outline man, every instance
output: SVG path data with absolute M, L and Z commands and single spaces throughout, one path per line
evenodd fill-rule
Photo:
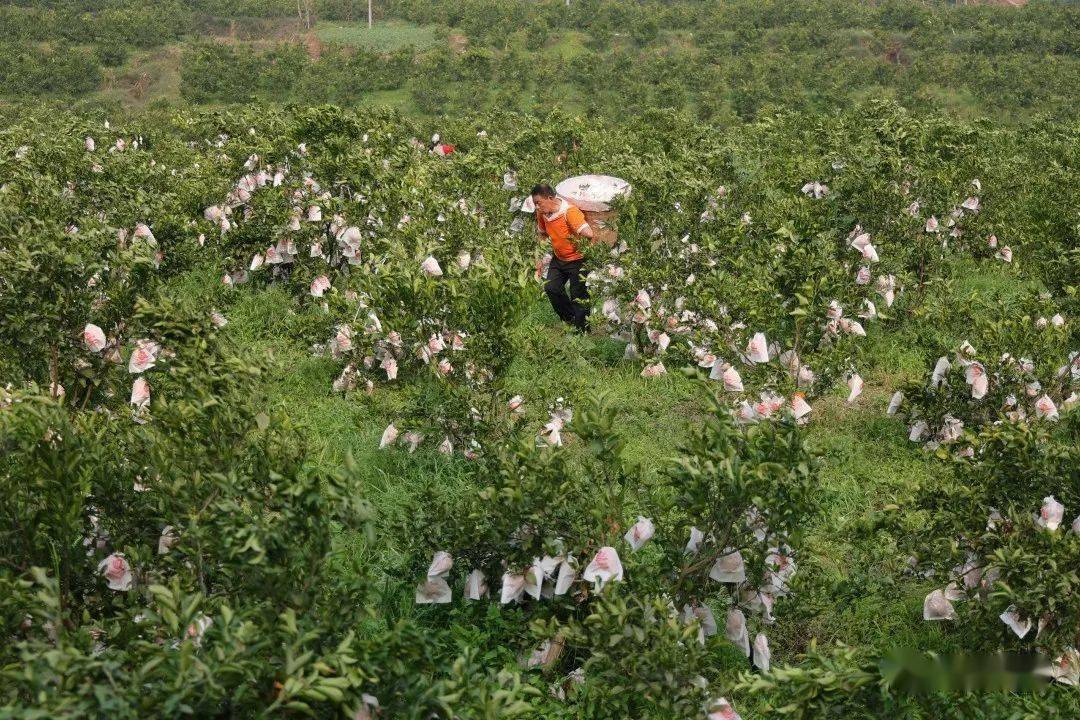
M 533 187 L 531 194 L 535 209 L 538 237 L 550 239 L 553 256 L 549 266 L 545 286 L 545 290 L 556 313 L 564 321 L 585 332 L 589 307 L 580 301 L 587 301 L 588 295 L 584 278 L 585 272 L 582 268 L 584 257 L 577 245 L 577 238 L 593 239 L 594 235 L 581 210 L 557 195 L 550 185 L 543 183 Z M 565 289 L 569 284 L 569 295 Z

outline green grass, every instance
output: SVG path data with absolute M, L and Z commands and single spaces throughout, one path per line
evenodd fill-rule
M 920 487 L 935 485 L 949 470 L 907 439 L 901 421 L 883 416 L 888 395 L 897 384 L 924 371 L 918 351 L 905 346 L 903 337 L 874 333 L 866 340 L 876 361 L 867 369 L 865 393 L 851 406 L 835 394 L 816 399 L 806 442 L 822 455 L 817 514 L 803 529 L 792 599 L 778 599 L 775 625 L 768 630 L 774 663 L 791 663 L 815 641 L 822 648 L 836 642 L 877 649 L 914 648 L 951 652 L 959 650 L 960 637 L 949 626 L 922 621 L 922 599 L 936 584 L 910 574 L 901 546 L 902 536 L 919 532 L 919 518 L 906 516 L 903 510 Z M 361 573 L 372 582 L 379 605 L 388 618 L 413 613 L 411 589 L 397 580 L 406 557 L 398 531 L 412 504 L 433 489 L 443 499 L 475 491 L 477 481 L 467 460 L 444 457 L 427 448 L 414 454 L 378 450 L 379 435 L 410 395 L 408 385 L 381 386 L 371 395 L 356 391 L 347 396 L 329 391 L 339 364 L 313 355 L 304 334 L 323 320 L 317 309 L 298 302 L 283 289 L 246 286 L 226 293 L 216 283 L 217 270 L 193 272 L 175 282 L 175 289 L 222 309 L 230 321 L 225 333 L 237 346 L 255 353 L 271 353 L 282 369 L 265 387 L 270 401 L 298 423 L 313 462 L 326 468 L 341 467 L 347 455 L 356 459 L 361 491 L 376 511 L 376 542 L 347 532 L 337 536 L 338 566 L 343 574 Z M 640 482 L 630 489 L 629 503 L 664 491 L 663 473 L 689 430 L 701 422 L 705 406 L 703 389 L 671 362 L 666 377 L 641 379 L 639 364 L 622 360 L 623 344 L 598 334 L 581 336 L 563 327 L 539 293 L 512 337 L 517 356 L 502 380 L 502 393 L 526 395 L 526 426 L 539 428 L 548 415 L 545 403 L 561 395 L 571 407 L 582 408 L 590 397 L 603 392 L 619 411 L 619 427 L 626 441 L 625 457 L 642 468 Z M 501 628 L 521 621 L 513 612 L 492 606 L 482 620 L 474 607 L 459 610 L 453 621 L 477 635 L 470 642 L 503 646 Z M 993 299 L 1008 299 L 1017 289 L 1007 270 L 963 273 L 953 290 L 986 292 Z M 719 646 L 713 672 L 729 678 L 743 668 L 745 660 L 731 647 Z M 572 459 L 586 451 L 570 434 L 566 446 Z M 769 698 L 736 698 L 747 711 Z M 1021 699 L 1003 697 L 1002 702 L 1009 710 Z
M 769 632 L 775 662 L 791 661 L 814 640 L 888 649 L 899 646 L 951 650 L 955 642 L 947 627 L 922 621 L 922 601 L 932 582 L 912 576 L 906 564 L 899 535 L 918 532 L 918 518 L 904 516 L 903 509 L 919 487 L 932 486 L 950 470 L 908 441 L 901 421 L 883 416 L 888 396 L 897 385 L 926 371 L 920 352 L 909 347 L 903 333 L 880 333 L 867 338 L 866 391 L 850 406 L 839 393 L 816 399 L 806 437 L 810 446 L 821 453 L 817 515 L 803 529 L 794 600 L 779 600 L 776 626 Z M 339 364 L 313 355 L 309 347 L 323 318 L 317 309 L 298 302 L 281 288 L 244 287 L 225 293 L 214 284 L 215 270 L 191 273 L 174 283 L 179 291 L 221 308 L 230 320 L 225 333 L 240 349 L 274 355 L 282 368 L 266 386 L 270 402 L 298 422 L 314 463 L 327 468 L 340 467 L 348 454 L 356 460 L 363 494 L 373 505 L 379 519 L 378 545 L 372 546 L 361 538 L 341 535 L 338 546 L 376 577 L 392 578 L 402 559 L 392 529 L 413 501 L 432 488 L 444 497 L 475 488 L 468 461 L 441 456 L 429 448 L 411 454 L 377 449 L 381 431 L 412 396 L 409 384 L 379 385 L 371 396 L 358 391 L 345 396 L 329 390 Z M 526 396 L 526 427 L 538 429 L 547 418 L 547 403 L 558 397 L 577 409 L 602 392 L 619 412 L 619 426 L 626 443 L 625 458 L 641 468 L 640 480 L 631 490 L 630 502 L 664 492 L 663 474 L 689 431 L 703 420 L 706 391 L 671 362 L 666 377 L 641 379 L 639 364 L 622 360 L 623 344 L 598 334 L 582 336 L 566 330 L 539 293 L 512 336 L 516 356 L 501 381 L 500 393 Z M 959 273 L 953 291 L 986 293 L 993 300 L 1006 300 L 1018 290 L 1007 270 Z M 384 602 L 404 607 L 409 601 L 390 580 Z M 573 461 L 585 452 L 570 433 L 566 448 Z
M 925 645 L 926 634 L 934 629 L 921 620 L 922 599 L 927 591 L 921 582 L 907 575 L 888 526 L 877 527 L 869 521 L 893 505 L 901 505 L 918 484 L 931 483 L 943 467 L 906 439 L 901 422 L 884 416 L 888 393 L 868 388 L 853 406 L 831 397 L 817 401 L 807 437 L 810 445 L 824 455 L 820 481 L 820 514 L 807 530 L 800 568 L 799 614 L 781 618 L 782 637 L 791 651 L 802 651 L 810 638 L 879 647 Z M 872 379 L 875 384 L 888 380 L 879 376 Z
M 620 428 L 627 443 L 626 458 L 631 462 L 640 465 L 646 477 L 654 476 L 674 454 L 690 423 L 699 419 L 703 404 L 699 388 L 672 366 L 668 375 L 652 379 L 641 379 L 639 363 L 622 360 L 625 345 L 601 335 L 581 336 L 565 329 L 556 319 L 546 301 L 541 300 L 534 307 L 521 326 L 517 340 L 519 353 L 506 374 L 505 385 L 507 393 L 550 399 L 562 396 L 572 406 L 582 406 L 591 398 L 604 394 L 619 414 Z M 543 408 L 531 408 L 538 422 L 546 419 Z
M 566 62 L 572 61 L 587 53 L 588 49 L 585 44 L 589 36 L 585 33 L 576 31 L 568 31 L 556 37 L 543 48 L 542 54 L 551 59 L 556 60 L 561 59 Z
M 958 85 L 943 86 L 934 84 L 930 84 L 920 88 L 917 94 L 917 99 L 954 116 L 967 120 L 973 120 L 988 113 L 985 104 L 970 90 Z
M 409 88 L 400 88 L 399 89 L 374 91 L 362 97 L 359 106 L 384 106 L 398 109 L 407 114 L 417 112 Z
M 442 40 L 437 26 L 420 26 L 397 20 L 385 20 L 378 23 L 369 29 L 366 22 L 358 22 L 348 23 L 324 21 L 318 22 L 314 30 L 319 41 L 361 48 L 384 53 L 410 46 L 425 50 L 436 45 Z
M 96 99 L 107 104 L 118 104 L 128 107 L 140 107 L 155 101 L 172 101 L 180 98 L 180 61 L 183 50 L 181 44 L 171 44 L 153 50 L 133 52 L 119 67 L 105 71 L 101 88 L 96 94 Z
M 696 48 L 696 43 L 694 33 L 689 30 L 661 30 L 657 44 L 662 47 L 685 50 Z

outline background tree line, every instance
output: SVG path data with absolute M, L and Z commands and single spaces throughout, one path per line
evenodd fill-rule
M 304 34 L 284 36 L 265 23 L 296 19 L 297 5 L 281 1 L 170 0 L 165 3 L 68 1 L 10 3 L 0 8 L 0 82 L 7 97 L 80 97 L 91 103 L 107 68 L 120 66 L 134 53 L 168 45 L 179 46 L 180 100 L 201 103 L 258 101 L 351 103 L 383 99 L 425 116 L 481 107 L 543 112 L 552 103 L 568 104 L 594 115 L 616 116 L 658 106 L 684 110 L 703 120 L 729 122 L 750 119 L 771 108 L 836 109 L 870 95 L 885 95 L 910 106 L 931 106 L 963 114 L 1015 119 L 1037 113 L 1067 117 L 1078 101 L 1080 12 L 1073 4 L 1038 2 L 1025 7 L 963 6 L 907 0 L 785 3 L 738 0 L 726 3 L 582 0 L 567 5 L 559 0 L 440 3 L 432 0 L 395 0 L 379 4 L 379 17 L 438 28 L 438 41 L 430 47 L 400 46 L 388 51 L 325 42 L 313 53 Z M 322 0 L 311 5 L 315 19 L 346 23 L 363 17 L 367 7 L 347 0 Z M 393 97 L 371 96 L 378 91 L 400 91 Z

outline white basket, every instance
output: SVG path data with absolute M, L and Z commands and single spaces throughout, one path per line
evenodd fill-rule
M 617 197 L 630 194 L 632 187 L 628 182 L 619 178 L 607 175 L 582 175 L 563 180 L 555 188 L 557 194 L 565 198 L 584 211 L 603 212 L 611 209 L 610 203 Z

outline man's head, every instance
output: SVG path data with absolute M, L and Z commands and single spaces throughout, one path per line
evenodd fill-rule
M 541 183 L 536 185 L 532 188 L 531 195 L 537 211 L 548 214 L 556 212 L 560 206 L 560 201 L 554 189 L 548 183 Z

